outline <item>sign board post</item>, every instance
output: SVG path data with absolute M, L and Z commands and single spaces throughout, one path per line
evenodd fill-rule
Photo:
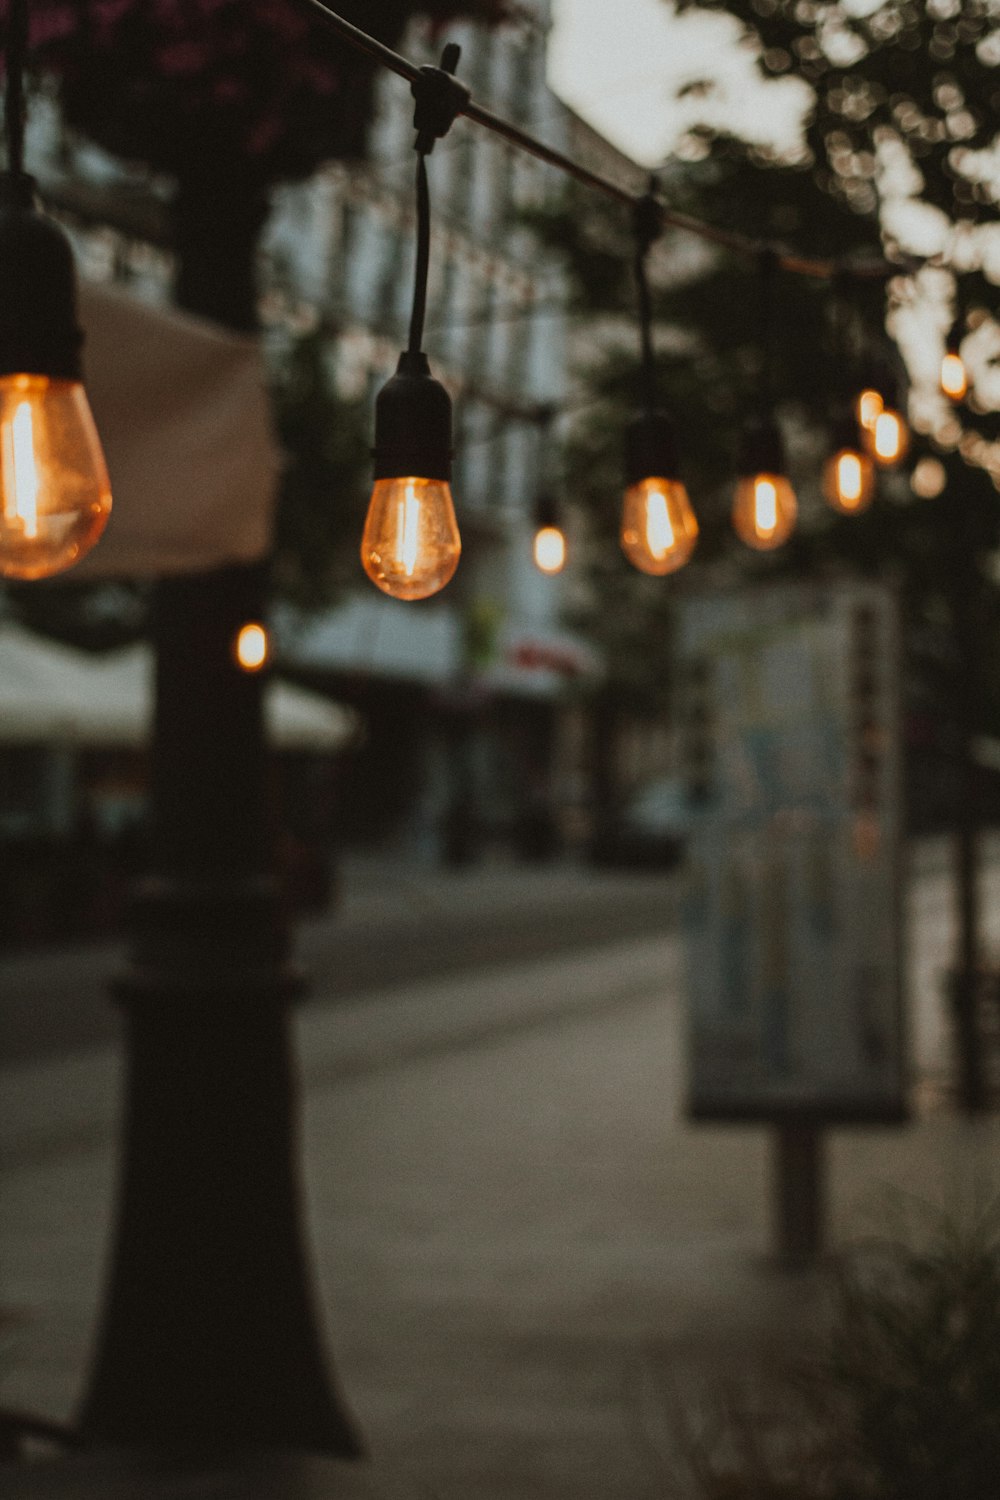
M 802 1262 L 816 1257 L 822 1238 L 822 1130 L 831 1123 L 898 1122 L 905 1118 L 901 983 L 900 778 L 900 651 L 896 600 L 882 585 L 858 582 L 818 586 L 785 584 L 686 602 L 680 620 L 682 761 L 689 790 L 700 811 L 691 840 L 684 910 L 689 996 L 689 1112 L 694 1119 L 776 1124 L 776 1241 L 783 1259 Z

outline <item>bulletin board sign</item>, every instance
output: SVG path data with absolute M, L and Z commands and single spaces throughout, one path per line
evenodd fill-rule
M 679 623 L 682 767 L 697 813 L 690 845 L 683 907 L 689 1013 L 689 1113 L 698 1120 L 892 1122 L 906 1117 L 902 1009 L 900 738 L 900 638 L 897 601 L 889 588 L 862 582 L 826 586 L 782 585 L 685 602 Z

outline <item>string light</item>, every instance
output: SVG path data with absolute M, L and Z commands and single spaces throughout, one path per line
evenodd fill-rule
M 412 342 L 395 375 L 380 396 L 376 414 L 376 483 L 362 547 L 363 566 L 379 587 L 402 598 L 424 597 L 445 584 L 457 565 L 460 543 L 450 495 L 450 404 L 446 439 L 442 425 L 436 428 L 437 475 L 401 463 L 408 443 L 424 452 L 407 415 L 418 410 L 432 381 L 425 356 Z M 631 208 L 635 216 L 656 214 L 657 235 L 665 225 L 684 230 L 736 253 L 755 257 L 761 265 L 823 280 L 885 279 L 922 266 L 922 258 L 898 256 L 891 262 L 875 254 L 869 260 L 810 257 L 708 224 L 666 207 L 649 193 L 640 196 L 584 166 L 474 102 L 468 90 L 449 77 L 443 90 L 439 75 L 453 72 L 459 49 L 445 49 L 453 61 L 439 69 L 418 67 L 330 9 L 322 0 L 302 0 L 346 40 L 410 82 L 418 102 L 417 127 L 421 108 L 437 111 L 440 124 L 422 131 L 428 143 L 418 162 L 418 232 L 427 226 L 426 189 L 422 157 L 460 114 L 589 187 Z M 627 491 L 622 512 L 621 542 L 627 556 L 645 572 L 664 573 L 682 565 L 695 545 L 699 528 L 678 473 L 668 420 L 647 397 L 642 438 L 630 430 L 626 445 Z M 738 534 L 753 547 L 774 548 L 787 538 L 795 524 L 798 502 L 785 468 L 780 434 L 763 399 L 760 414 L 744 434 L 733 519 Z M 869 504 L 874 490 L 873 463 L 892 467 L 905 457 L 910 440 L 906 423 L 880 385 L 872 384 L 861 393 L 856 408 L 862 443 L 843 441 L 828 460 L 823 488 L 831 505 L 850 513 Z M 648 290 L 640 283 L 644 365 L 650 366 Z M 414 314 L 426 291 L 426 258 L 419 255 Z M 426 396 L 428 413 L 434 404 L 435 421 L 443 424 L 443 408 Z M 768 465 L 751 464 L 752 456 L 766 450 Z M 397 382 L 412 383 L 396 390 L 389 401 L 382 400 Z M 655 450 L 655 474 L 646 461 Z M 547 539 L 556 557 L 556 539 Z M 437 525 L 426 524 L 433 511 Z
M 890 368 L 882 367 L 875 372 L 857 398 L 856 408 L 863 447 L 876 464 L 882 467 L 895 467 L 905 458 L 909 450 L 909 428 L 899 408 L 896 376 Z
M 450 487 L 452 455 L 452 407 L 447 390 L 433 378 L 422 345 L 430 246 L 430 213 L 426 158 L 451 125 L 469 92 L 451 76 L 461 55 L 457 44 L 446 46 L 440 68 L 423 67 L 411 85 L 415 97 L 417 230 L 417 248 L 413 304 L 408 348 L 401 354 L 396 373 L 377 396 L 375 420 L 375 482 L 362 537 L 361 560 L 366 573 L 383 592 L 401 600 L 420 600 L 439 592 L 453 577 L 462 549 Z
M 732 519 L 735 531 L 744 543 L 757 550 L 770 550 L 782 545 L 794 528 L 797 517 L 796 495 L 787 474 L 783 443 L 778 425 L 773 415 L 771 394 L 772 352 L 772 305 L 775 274 L 779 267 L 778 258 L 767 246 L 758 252 L 760 287 L 760 365 L 757 415 L 745 424 L 737 458 L 737 472 Z
M 745 427 L 738 459 L 733 512 L 733 527 L 742 541 L 756 550 L 771 550 L 781 545 L 793 531 L 797 517 L 797 498 L 787 474 L 782 439 L 775 421 L 761 418 Z
M 23 74 L 27 42 L 27 0 L 13 0 L 9 15 L 4 116 L 9 169 L 0 175 L 0 540 L 0 575 L 33 581 L 66 570 L 86 554 L 104 531 L 111 508 L 111 491 L 103 453 L 83 385 L 72 249 L 63 231 L 39 211 L 34 180 L 23 171 L 24 107 Z
M 674 432 L 668 416 L 657 408 L 655 365 L 652 337 L 652 306 L 646 266 L 647 253 L 662 231 L 663 219 L 659 204 L 651 192 L 635 201 L 632 226 L 635 243 L 634 270 L 638 298 L 641 357 L 640 368 L 640 396 L 643 412 L 626 430 L 625 453 L 625 487 L 620 526 L 620 543 L 627 558 L 640 572 L 660 577 L 677 570 L 687 562 L 697 542 L 699 529 L 679 468 Z
M 567 559 L 567 544 L 565 531 L 561 523 L 560 509 L 553 494 L 546 492 L 539 496 L 535 503 L 534 518 L 533 559 L 536 567 L 545 575 L 556 575 L 564 569 Z

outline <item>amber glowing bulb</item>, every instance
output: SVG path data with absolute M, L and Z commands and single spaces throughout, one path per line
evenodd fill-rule
M 39 579 L 65 570 L 85 555 L 103 532 L 111 507 L 111 492 L 104 457 L 83 384 L 80 357 L 82 336 L 77 325 L 75 279 L 71 247 L 63 231 L 36 209 L 33 179 L 22 173 L 0 173 L 0 514 L 0 575 L 16 579 Z
M 968 388 L 968 378 L 964 363 L 957 350 L 947 349 L 942 359 L 940 374 L 941 391 L 953 401 L 961 401 L 966 395 Z
M 881 393 L 873 387 L 868 387 L 859 394 L 856 403 L 856 413 L 859 426 L 864 430 L 869 432 L 873 430 L 875 423 L 885 404 Z
M 376 480 L 361 542 L 362 563 L 370 579 L 388 595 L 409 601 L 427 598 L 442 589 L 453 576 L 459 560 L 461 545 L 449 483 L 413 475 Z
M 824 497 L 832 508 L 842 514 L 857 514 L 869 506 L 875 494 L 875 467 L 871 458 L 859 447 L 855 424 L 848 411 L 833 427 L 833 451 L 823 467 L 822 486 Z
M 565 534 L 558 526 L 543 526 L 536 531 L 533 544 L 533 556 L 535 564 L 542 573 L 554 575 L 562 571 L 566 563 L 567 551 Z
M 688 561 L 696 545 L 699 528 L 686 488 L 679 475 L 675 441 L 671 424 L 663 412 L 652 412 L 633 421 L 626 433 L 626 484 L 621 517 L 620 540 L 623 551 L 632 565 L 648 575 L 662 576 L 678 570 Z
M 382 591 L 398 599 L 412 601 L 429 597 L 444 587 L 455 573 L 462 548 L 450 489 L 451 467 L 451 401 L 445 388 L 431 376 L 426 355 L 410 349 L 401 355 L 396 373 L 380 391 L 376 401 L 375 432 L 375 481 L 361 542 L 361 561 L 367 575 Z
M 777 426 L 768 419 L 749 425 L 744 434 L 739 461 L 732 520 L 734 528 L 743 542 L 757 550 L 771 550 L 781 545 L 793 531 L 797 517 L 797 503 L 794 490 L 785 472 L 783 446 Z
M 237 663 L 241 669 L 249 673 L 260 671 L 267 663 L 269 656 L 269 641 L 266 628 L 258 622 L 247 622 L 238 631 L 234 648 L 234 652 Z
M 867 508 L 871 503 L 874 493 L 875 477 L 874 466 L 870 458 L 853 447 L 845 447 L 840 449 L 827 460 L 823 473 L 823 492 L 825 498 L 832 508 L 843 514 L 856 514 Z
M 88 552 L 104 530 L 111 508 L 110 484 L 99 440 L 82 383 L 33 375 L 0 376 L 0 573 L 10 578 L 37 579 L 63 571 Z
M 867 449 L 878 465 L 885 467 L 895 466 L 905 457 L 909 447 L 909 435 L 906 422 L 899 412 L 885 406 L 876 417 L 873 425 L 865 434 Z
M 651 476 L 629 486 L 625 493 L 622 514 L 620 539 L 623 550 L 631 563 L 642 572 L 658 576 L 674 572 L 687 562 L 696 545 L 699 529 L 685 486 L 677 480 Z

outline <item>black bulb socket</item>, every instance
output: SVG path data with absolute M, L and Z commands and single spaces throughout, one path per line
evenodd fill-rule
M 25 173 L 0 173 L 0 376 L 24 374 L 76 381 L 82 380 L 81 352 L 83 337 L 77 318 L 75 269 L 71 245 L 63 229 L 39 210 L 34 179 Z
M 625 477 L 626 489 L 651 477 L 680 482 L 677 447 L 672 424 L 664 412 L 651 412 L 635 419 L 629 424 L 625 434 Z
M 534 521 L 536 530 L 551 528 L 561 529 L 560 507 L 556 498 L 551 492 L 543 492 L 537 496 L 534 505 Z
M 783 441 L 776 423 L 768 418 L 761 418 L 747 424 L 743 431 L 737 458 L 737 473 L 741 476 L 752 476 L 758 474 L 784 475 L 786 466 Z
M 374 447 L 375 479 L 418 477 L 450 483 L 452 470 L 452 402 L 444 386 L 432 377 L 426 355 L 422 352 L 404 351 L 400 357 L 396 373 L 383 387 L 376 398 Z

